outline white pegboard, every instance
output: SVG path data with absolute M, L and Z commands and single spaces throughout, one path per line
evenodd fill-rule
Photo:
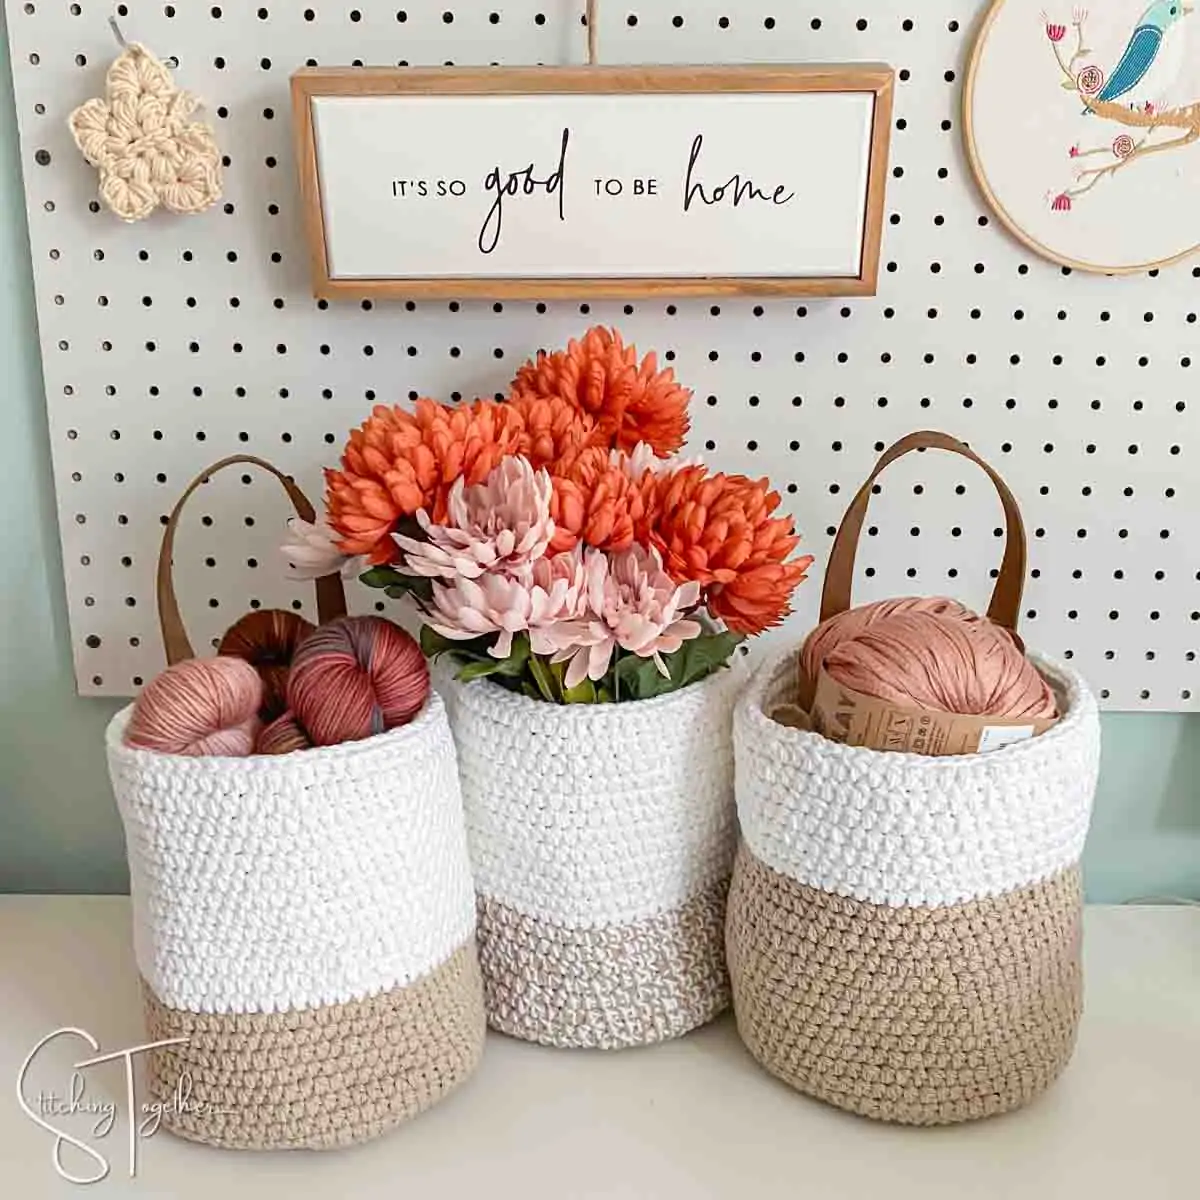
M 1075 660 L 1112 709 L 1200 709 L 1200 533 L 1192 360 L 1200 266 L 1117 280 L 1073 274 L 1032 257 L 988 220 L 960 149 L 959 90 L 979 0 L 821 2 L 665 0 L 602 4 L 601 55 L 606 62 L 891 61 L 899 75 L 879 298 L 844 302 L 438 303 L 317 304 L 310 296 L 293 162 L 287 76 L 302 65 L 577 62 L 583 53 L 582 1 L 326 0 L 265 4 L 136 1 L 116 6 L 126 36 L 180 60 L 179 82 L 204 97 L 228 160 L 226 205 L 198 218 L 159 217 L 128 227 L 94 205 L 96 178 L 74 149 L 65 124 L 71 108 L 103 90 L 104 69 L 117 51 L 106 23 L 114 7 L 94 0 L 7 0 L 68 596 L 80 691 L 127 695 L 161 666 L 152 587 L 161 520 L 188 480 L 210 461 L 243 449 L 272 459 L 319 493 L 320 473 L 373 402 L 501 392 L 522 360 L 540 346 L 558 346 L 593 322 L 615 323 L 642 348 L 657 348 L 696 392 L 692 446 L 726 469 L 772 476 L 820 561 L 846 502 L 884 444 L 918 427 L 937 427 L 967 440 L 1004 474 L 1023 503 L 1032 552 L 1024 631 L 1031 646 Z M 946 590 L 981 605 L 1000 554 L 999 511 L 984 477 L 950 456 L 927 454 L 892 468 L 868 521 L 856 598 Z M 276 552 L 285 503 L 272 479 L 231 474 L 199 493 L 178 543 L 180 595 L 199 646 L 251 606 L 310 605 L 308 590 L 281 578 Z M 785 635 L 796 639 L 811 625 L 820 589 L 814 576 Z M 354 585 L 356 606 L 369 610 L 378 597 Z

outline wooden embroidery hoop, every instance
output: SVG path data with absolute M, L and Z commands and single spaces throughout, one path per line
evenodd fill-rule
M 1187 249 L 1163 259 L 1135 265 L 1105 266 L 1080 261 L 1053 250 L 1028 233 L 1009 215 L 989 183 L 974 136 L 974 108 L 975 88 L 979 66 L 993 25 L 1001 10 L 1010 0 L 991 0 L 989 7 L 980 19 L 968 63 L 962 101 L 962 120 L 965 148 L 972 172 L 987 202 L 1004 228 L 1021 243 L 1042 257 L 1063 267 L 1088 273 L 1106 275 L 1131 275 L 1172 266 L 1200 252 L 1200 242 Z

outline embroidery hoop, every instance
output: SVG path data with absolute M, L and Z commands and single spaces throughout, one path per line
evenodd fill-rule
M 967 67 L 962 99 L 962 123 L 965 149 L 972 173 L 987 203 L 1003 227 L 1022 244 L 1044 258 L 1061 266 L 1086 273 L 1104 275 L 1132 275 L 1175 265 L 1200 252 L 1200 242 L 1167 257 L 1134 265 L 1105 266 L 1079 260 L 1052 249 L 1032 235 L 1009 214 L 990 184 L 975 137 L 974 122 L 975 92 L 979 69 L 994 23 L 1009 0 L 993 0 L 978 23 Z

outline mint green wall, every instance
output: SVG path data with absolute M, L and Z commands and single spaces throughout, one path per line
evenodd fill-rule
M 104 725 L 117 704 L 75 697 L 72 676 L 36 335 L 36 323 L 5 36 L 0 46 L 0 374 L 0 720 L 0 891 L 122 892 L 127 885 L 120 828 L 106 779 L 102 743 Z M 1086 861 L 1091 898 L 1110 901 L 1155 895 L 1200 896 L 1200 717 L 1116 715 L 1105 718 L 1103 773 Z

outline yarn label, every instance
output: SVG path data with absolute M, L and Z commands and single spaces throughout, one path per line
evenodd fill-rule
M 981 732 L 978 752 L 986 752 L 1034 737 L 1036 732 L 1034 726 L 1030 724 L 1008 726 L 988 725 Z
M 813 729 L 831 740 L 844 744 L 872 749 L 912 753 L 934 757 L 982 753 L 1039 735 L 1055 724 L 1054 720 L 1006 720 L 989 716 L 963 715 L 900 707 L 846 687 L 836 681 L 826 671 L 820 671 L 811 716 Z

